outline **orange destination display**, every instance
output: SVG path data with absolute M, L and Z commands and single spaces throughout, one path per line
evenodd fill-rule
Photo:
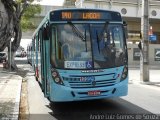
M 74 9 L 76 10 L 64 10 L 58 11 L 59 10 L 55 11 L 57 12 L 53 11 L 50 13 L 50 21 L 69 21 L 67 20 L 72 21 L 85 21 L 83 20 L 88 21 L 88 20 L 91 21 L 112 21 L 110 20 L 115 21 L 121 21 L 122 19 L 120 13 L 112 11 L 96 10 L 88 9 L 90 10 L 80 9 L 82 10 L 78 9 Z
M 100 19 L 101 17 L 101 13 L 93 12 L 83 12 L 76 15 L 79 15 L 79 18 L 84 19 Z M 73 12 L 62 12 L 62 19 L 73 19 L 75 15 L 74 16 Z

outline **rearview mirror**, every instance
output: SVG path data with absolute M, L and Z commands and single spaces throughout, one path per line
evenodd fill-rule
M 43 28 L 43 40 L 49 40 L 49 27 L 47 26 Z
M 124 30 L 125 30 L 124 33 L 125 33 L 125 37 L 128 39 L 128 33 L 127 24 L 124 20 L 123 22 Z

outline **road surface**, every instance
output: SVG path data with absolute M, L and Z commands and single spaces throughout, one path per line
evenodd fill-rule
M 29 71 L 26 77 L 26 78 L 28 82 L 28 97 L 29 116 L 30 120 L 81 120 L 85 120 L 98 119 L 96 120 L 105 119 L 107 120 L 112 119 L 147 119 L 151 120 L 154 119 L 158 119 L 160 118 L 153 114 L 160 114 L 160 87 L 152 85 L 146 85 L 140 84 L 139 85 L 140 81 L 138 81 L 139 77 L 139 70 L 137 69 L 130 69 L 129 72 L 130 81 L 129 82 L 129 92 L 128 96 L 123 97 L 119 98 L 112 98 L 100 100 L 83 101 L 79 102 L 69 102 L 54 104 L 50 104 L 50 103 L 46 97 L 45 99 L 38 83 L 34 78 L 34 74 L 31 70 L 31 69 L 30 65 L 26 64 L 27 63 L 25 59 L 21 60 L 23 61 L 19 61 L 19 66 Z M 160 71 L 158 70 L 152 70 L 149 72 L 153 75 L 151 76 L 156 76 L 156 80 L 154 77 L 150 77 L 153 79 L 154 78 L 156 82 L 160 77 L 158 78 L 157 78 Z

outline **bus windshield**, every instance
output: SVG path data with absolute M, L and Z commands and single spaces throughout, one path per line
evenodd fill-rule
M 124 45 L 124 39 L 122 24 L 97 23 L 85 23 L 87 24 L 81 23 L 69 23 L 65 24 L 55 24 L 52 26 L 52 30 L 51 51 L 51 62 L 55 67 L 65 69 L 94 69 L 107 68 L 124 65 L 124 58 L 123 60 L 125 54 Z

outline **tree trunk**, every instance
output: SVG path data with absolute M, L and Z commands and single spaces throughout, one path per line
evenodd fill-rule
M 16 65 L 14 57 L 15 53 L 17 50 L 20 44 L 21 39 L 22 35 L 20 20 L 21 18 L 21 11 L 20 4 L 14 4 L 14 1 L 12 0 L 0 0 L 0 51 L 3 51 L 8 45 L 8 64 L 12 66 L 12 69 L 16 70 L 17 69 L 17 65 Z M 12 44 L 10 50 L 10 43 L 12 37 L 13 39 Z
M 3 3 L 2 4 L 1 0 L 0 1 L 0 51 L 3 51 L 6 47 L 6 45 L 7 47 L 9 43 L 13 34 L 13 18 L 9 17 L 5 7 Z
M 17 65 L 15 63 L 14 59 L 14 55 L 18 48 L 19 47 L 22 35 L 21 26 L 21 20 L 22 16 L 27 9 L 30 3 L 31 6 L 31 3 L 35 0 L 0 0 L 0 51 L 3 51 L 7 46 L 8 48 L 8 62 L 12 67 L 13 69 L 17 69 Z M 12 45 L 10 49 L 10 42 L 12 37 L 13 38 Z
M 12 48 L 12 42 L 10 42 L 10 45 L 8 47 L 8 69 L 13 70 L 17 70 L 18 68 L 15 62 L 15 52 L 13 52 L 11 48 Z
M 18 68 L 15 62 L 15 53 L 17 50 L 20 44 L 21 39 L 22 35 L 22 32 L 20 26 L 20 22 L 19 25 L 16 26 L 15 29 L 16 32 L 15 37 L 13 41 L 13 43 L 11 40 L 8 46 L 8 64 L 10 69 L 13 70 L 17 70 Z

